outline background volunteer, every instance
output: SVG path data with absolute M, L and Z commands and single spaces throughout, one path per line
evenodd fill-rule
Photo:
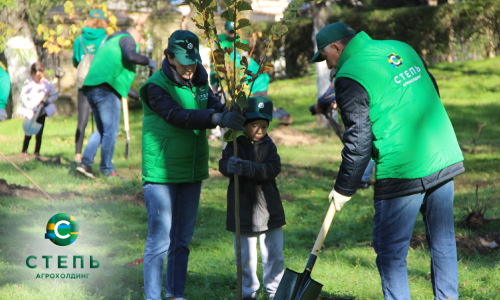
M 99 48 L 105 40 L 107 24 L 104 12 L 98 9 L 95 9 L 89 12 L 89 17 L 85 22 L 82 30 L 82 34 L 75 39 L 73 46 L 73 53 L 72 62 L 76 69 L 86 53 L 89 54 L 96 54 Z M 85 130 L 88 122 L 90 111 L 90 106 L 86 97 L 80 87 L 78 90 L 78 116 L 77 127 L 75 135 L 75 157 L 74 161 L 80 163 L 82 157 L 81 153 L 85 134 Z
M 91 168 L 98 148 L 102 143 L 100 170 L 104 175 L 111 176 L 117 175 L 113 167 L 112 159 L 119 130 L 121 111 L 121 98 L 131 97 L 137 99 L 138 92 L 130 88 L 136 74 L 136 64 L 147 65 L 152 69 L 156 68 L 156 62 L 143 55 L 138 54 L 141 35 L 136 29 L 132 28 L 125 31 L 119 31 L 108 37 L 106 41 L 94 58 L 82 88 L 83 92 L 87 97 L 95 118 L 98 131 L 94 132 L 89 139 L 82 158 L 82 163 L 75 169 L 80 173 L 90 178 L 96 178 Z

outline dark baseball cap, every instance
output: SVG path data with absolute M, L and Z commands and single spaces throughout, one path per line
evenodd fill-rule
M 325 59 L 320 55 L 323 48 L 330 44 L 347 36 L 355 34 L 355 31 L 350 27 L 344 23 L 340 22 L 330 24 L 326 26 L 322 29 L 316 34 L 316 41 L 318 50 L 310 61 L 311 63 L 324 61 Z
M 245 110 L 244 116 L 249 120 L 252 119 L 266 119 L 272 122 L 273 105 L 272 101 L 266 97 L 262 97 L 258 96 L 259 97 L 252 97 L 248 99 L 248 106 Z
M 170 37 L 168 41 L 168 50 L 175 54 L 176 59 L 183 65 L 189 65 L 194 64 L 201 63 L 201 57 L 199 53 L 199 40 L 197 36 L 193 33 L 187 30 L 176 30 Z
M 92 9 L 89 14 L 89 18 L 93 18 L 106 20 L 106 19 L 105 15 L 103 11 L 98 9 Z

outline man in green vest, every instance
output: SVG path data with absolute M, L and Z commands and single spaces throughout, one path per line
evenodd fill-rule
M 188 245 L 193 236 L 200 197 L 202 180 L 209 178 L 208 162 L 209 150 L 206 130 L 218 126 L 241 130 L 246 119 L 237 113 L 228 112 L 209 87 L 208 75 L 201 62 L 199 51 L 199 38 L 193 33 L 186 30 L 177 30 L 170 36 L 161 69 L 152 75 L 140 89 L 140 98 L 144 109 L 142 144 L 142 174 L 145 200 L 148 216 L 148 232 L 144 254 L 144 287 L 146 299 L 160 300 L 163 282 L 165 282 L 166 297 L 177 300 L 184 299 L 184 295 L 189 255 Z M 166 280 L 163 279 L 164 262 L 168 254 Z
M 2 68 L 0 66 L 0 121 L 2 121 L 6 120 L 8 116 L 5 108 L 8 102 L 8 99 L 10 94 L 11 86 L 11 82 L 9 74 Z
M 156 68 L 156 62 L 138 53 L 141 34 L 133 28 L 126 31 L 119 31 L 108 37 L 104 44 L 95 55 L 82 88 L 83 92 L 87 97 L 96 121 L 97 129 L 91 136 L 84 151 L 81 164 L 77 167 L 76 171 L 90 178 L 95 178 L 92 168 L 93 161 L 100 144 L 102 144 L 100 170 L 105 176 L 116 176 L 112 161 L 115 146 L 119 130 L 121 111 L 121 98 L 131 97 L 138 99 L 138 93 L 130 88 L 135 76 L 136 64 L 147 65 L 152 69 Z
M 458 275 L 453 213 L 454 184 L 453 177 L 464 172 L 463 157 L 450 120 L 441 102 L 437 85 L 424 62 L 410 46 L 402 42 L 390 40 L 373 40 L 364 32 L 357 33 L 346 24 L 338 22 L 324 27 L 316 36 L 318 51 L 310 62 L 326 61 L 329 68 L 336 68 L 337 73 L 335 83 L 336 99 L 346 130 L 343 136 L 345 146 L 342 152 L 342 161 L 334 188 L 329 196 L 338 211 L 355 193 L 365 169 L 372 157 L 376 164 L 376 178 L 374 195 L 375 211 L 373 230 L 373 244 L 385 299 L 410 299 L 406 260 L 415 220 L 420 211 L 423 216 L 431 258 L 431 278 L 435 299 L 458 299 Z

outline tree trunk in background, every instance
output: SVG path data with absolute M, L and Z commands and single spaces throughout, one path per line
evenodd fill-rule
M 11 78 L 12 112 L 12 118 L 16 118 L 21 117 L 21 103 L 20 94 L 24 85 L 24 81 L 30 76 L 30 68 L 31 64 L 37 61 L 37 51 L 33 41 L 32 33 L 26 20 L 25 9 L 26 5 L 24 0 L 17 0 L 17 6 L 11 9 L 4 7 L 0 13 L 0 21 L 4 22 L 16 30 L 12 37 L 7 40 L 4 51 L 7 61 L 7 70 Z
M 313 30 L 312 41 L 314 45 L 314 52 L 318 51 L 316 41 L 316 34 L 324 27 L 328 24 L 328 13 L 326 7 L 326 2 L 317 3 L 313 1 L 310 4 L 311 13 L 313 21 Z M 317 87 L 317 98 L 321 97 L 327 90 L 331 83 L 329 77 L 330 70 L 328 70 L 326 62 L 322 62 L 320 63 L 316 63 Z M 320 114 L 317 118 L 319 125 L 323 126 L 328 127 L 329 125 L 325 117 Z

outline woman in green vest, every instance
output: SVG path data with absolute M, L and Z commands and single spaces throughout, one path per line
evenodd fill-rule
M 435 299 L 458 300 L 458 273 L 453 211 L 454 188 L 453 177 L 464 172 L 463 157 L 453 127 L 441 101 L 437 85 L 425 63 L 409 45 L 398 41 L 384 40 L 372 40 L 364 31 L 357 34 L 344 23 L 339 22 L 324 27 L 316 36 L 318 51 L 310 62 L 326 61 L 329 68 L 336 68 L 337 73 L 335 83 L 336 99 L 346 130 L 343 136 L 345 146 L 342 152 L 342 161 L 334 188 L 330 194 L 338 211 L 350 200 L 360 184 L 363 173 L 371 158 L 376 162 L 374 201 L 375 211 L 373 229 L 373 244 L 385 299 L 410 299 L 406 259 L 416 218 L 419 212 L 423 215 L 431 258 L 431 278 Z
M 188 244 L 193 236 L 201 190 L 201 181 L 209 177 L 208 168 L 209 150 L 206 129 L 214 128 L 218 125 L 242 131 L 245 117 L 225 110 L 225 105 L 220 102 L 209 87 L 208 75 L 201 63 L 198 37 L 190 31 L 178 30 L 171 35 L 161 68 L 139 89 L 144 112 L 142 144 L 142 173 L 145 200 L 148 216 L 148 234 L 145 247 L 144 260 L 144 280 L 146 300 L 161 300 L 164 259 L 168 256 L 165 282 L 166 296 L 172 299 L 183 299 L 189 254 Z
M 89 12 L 89 17 L 85 22 L 82 30 L 82 34 L 75 39 L 73 46 L 73 54 L 72 61 L 75 68 L 77 68 L 83 57 L 87 54 L 95 55 L 105 39 L 106 35 L 106 29 L 108 25 L 103 10 L 95 9 Z M 90 111 L 90 106 L 86 97 L 81 89 L 78 89 L 78 116 L 77 127 L 75 135 L 75 156 L 74 161 L 81 164 L 82 154 L 82 150 L 86 127 L 88 122 Z

